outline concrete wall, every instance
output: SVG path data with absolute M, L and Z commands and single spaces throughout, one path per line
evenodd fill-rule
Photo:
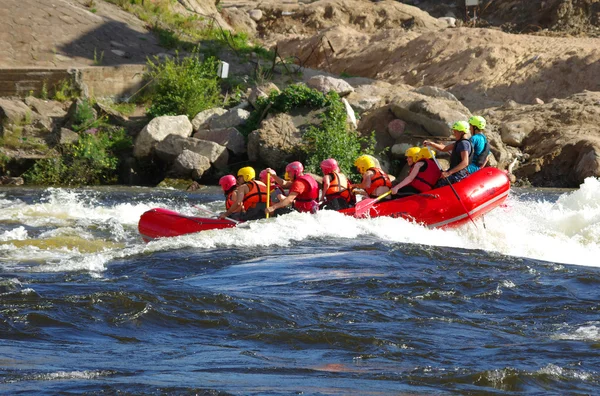
M 146 69 L 144 65 L 123 65 L 117 66 L 82 67 L 71 69 L 33 68 L 0 68 L 0 97 L 8 97 L 12 96 L 25 97 L 32 93 L 36 96 L 41 96 L 44 87 L 51 98 L 55 90 L 64 81 L 69 81 L 80 88 L 84 95 L 96 97 L 111 97 L 117 99 L 128 98 L 143 86 L 143 75 Z

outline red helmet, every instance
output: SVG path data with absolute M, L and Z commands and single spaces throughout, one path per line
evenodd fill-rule
M 321 162 L 320 166 L 322 171 L 324 175 L 326 175 L 333 172 L 339 171 L 339 167 L 337 162 L 334 158 L 330 158 Z
M 237 182 L 235 176 L 231 175 L 226 175 L 222 177 L 221 177 L 219 181 L 219 183 L 221 186 L 224 192 L 225 192 L 229 191 L 232 187 L 236 186 Z
M 299 176 L 298 175 L 304 171 L 304 166 L 299 161 L 295 161 L 288 164 L 285 169 L 286 175 L 289 180 L 292 180 Z

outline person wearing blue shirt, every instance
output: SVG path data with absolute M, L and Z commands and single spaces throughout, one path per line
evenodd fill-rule
M 473 157 L 467 168 L 467 173 L 471 174 L 484 167 L 487 162 L 488 156 L 490 152 L 489 144 L 486 137 L 483 132 L 484 132 L 486 125 L 486 120 L 480 116 L 473 116 L 468 120 L 471 134 L 470 140 L 473 148 Z

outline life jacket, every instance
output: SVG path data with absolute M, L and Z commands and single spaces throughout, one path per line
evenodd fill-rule
M 294 182 L 298 181 L 305 184 L 305 188 L 302 194 L 299 194 L 294 201 L 294 208 L 300 212 L 314 212 L 318 208 L 318 204 L 316 200 L 318 199 L 319 190 L 317 182 L 309 175 L 303 175 L 296 178 Z
M 490 146 L 488 141 L 486 137 L 485 139 L 485 143 L 484 147 L 482 151 L 479 155 L 474 155 L 472 160 L 471 163 L 473 163 L 479 167 L 480 169 L 486 162 L 486 160 L 490 152 Z
M 328 200 L 332 200 L 338 198 L 342 198 L 348 202 L 350 202 L 352 195 L 349 189 L 349 183 L 347 178 L 345 175 L 333 172 L 328 175 L 331 175 L 331 178 L 329 186 L 325 193 L 325 198 Z
M 266 189 L 266 185 L 261 181 L 252 180 L 246 183 L 249 190 L 244 196 L 243 201 L 244 210 L 248 211 L 247 210 L 254 207 L 259 203 L 266 203 L 266 196 L 267 198 Z
M 371 178 L 371 183 L 370 187 L 366 188 L 365 190 L 370 197 L 377 197 L 374 194 L 375 190 L 380 187 L 383 186 L 391 188 L 391 181 L 388 175 L 378 168 L 370 168 L 366 171 L 372 170 L 374 174 Z
M 232 197 L 236 189 L 234 185 L 234 188 L 230 189 L 230 191 L 226 196 L 225 207 L 226 205 L 226 210 L 229 210 L 230 208 L 236 201 L 234 201 Z
M 466 141 L 468 143 L 469 151 L 469 156 L 468 164 L 472 163 L 474 152 L 473 147 L 469 139 L 464 138 L 464 134 L 463 133 L 463 137 L 455 142 L 450 158 L 450 169 L 451 169 L 458 165 L 462 160 L 460 152 L 457 150 L 457 146 L 458 142 L 462 141 Z
M 436 183 L 441 176 L 441 171 L 432 159 L 423 159 L 413 164 L 411 168 L 411 171 L 417 163 L 422 163 L 422 164 L 417 175 L 409 185 L 412 186 L 421 192 L 429 191 L 429 190 L 433 189 Z

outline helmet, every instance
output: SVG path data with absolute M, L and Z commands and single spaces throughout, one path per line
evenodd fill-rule
M 259 173 L 259 177 L 262 182 L 265 183 L 267 182 L 267 175 L 268 173 L 266 169 L 264 169 Z
M 221 186 L 223 191 L 226 192 L 228 191 L 237 184 L 235 176 L 231 175 L 226 175 L 222 177 L 221 177 L 219 181 L 220 186 Z
M 249 167 L 244 167 L 238 170 L 237 176 L 242 176 L 245 182 L 248 182 L 254 179 L 256 175 L 255 170 L 251 167 L 247 166 Z
M 420 158 L 420 152 L 422 151 L 421 148 L 417 147 L 411 147 L 405 151 L 405 156 L 408 158 L 413 158 L 411 159 L 415 162 L 419 160 Z
M 457 121 L 452 125 L 451 129 L 454 130 L 464 133 L 468 133 L 470 129 L 469 127 L 469 123 L 465 121 Z
M 472 116 L 468 121 L 470 125 L 472 125 L 480 130 L 484 130 L 486 126 L 486 119 L 481 116 Z
M 321 162 L 320 166 L 323 173 L 325 175 L 339 170 L 339 168 L 338 164 L 336 160 L 332 158 L 330 158 Z
M 299 174 L 304 172 L 304 168 L 303 164 L 298 161 L 295 161 L 288 164 L 285 169 L 285 179 L 288 180 L 292 180 L 296 178 Z
M 435 157 L 436 154 L 434 150 L 425 148 L 422 148 L 419 153 L 418 160 L 425 159 L 430 159 L 434 157 Z
M 358 169 L 361 174 L 366 172 L 369 168 L 371 168 L 375 167 L 375 163 L 370 155 L 362 155 L 356 159 L 354 164 Z

